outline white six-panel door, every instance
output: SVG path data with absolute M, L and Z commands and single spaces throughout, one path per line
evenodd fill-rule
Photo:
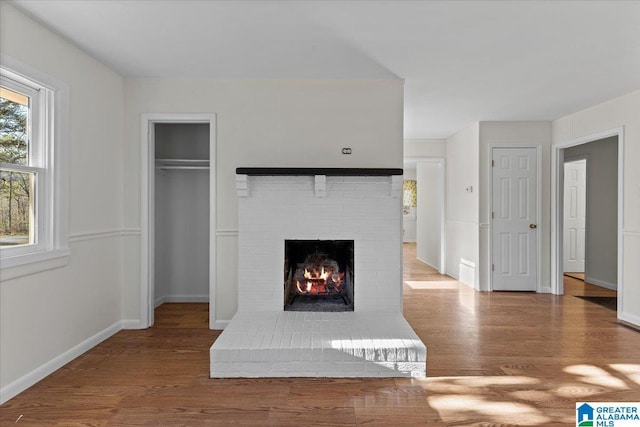
M 564 272 L 585 272 L 585 237 L 586 215 L 586 159 L 564 163 L 564 211 L 563 244 Z
M 535 291 L 537 287 L 537 234 L 538 230 L 537 207 L 537 150 L 533 148 L 492 148 L 492 215 L 491 226 L 492 290 Z

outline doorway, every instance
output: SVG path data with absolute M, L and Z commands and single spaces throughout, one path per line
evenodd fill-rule
M 618 136 L 612 136 L 569 147 L 564 149 L 563 219 L 563 275 L 581 279 L 588 285 L 593 285 L 615 291 L 618 287 L 617 255 L 618 247 L 617 224 L 618 216 Z M 584 259 L 580 261 L 580 245 L 584 245 Z M 583 275 L 573 274 L 572 270 L 581 268 L 581 261 Z M 580 211 L 584 203 L 584 220 Z M 579 200 L 583 191 L 585 201 Z M 584 178 L 579 178 L 584 169 Z M 576 157 L 584 160 L 573 161 Z
M 154 308 L 164 302 L 209 302 L 209 326 L 215 321 L 215 261 L 216 257 L 215 218 L 215 116 L 207 114 L 144 114 L 141 121 L 142 137 L 141 278 L 140 309 L 142 329 L 154 325 Z
M 602 289 L 617 291 L 617 317 L 620 318 L 624 299 L 622 262 L 624 258 L 622 240 L 622 208 L 624 201 L 623 163 L 624 141 L 622 128 L 617 128 L 562 143 L 554 146 L 552 150 L 552 231 L 551 285 L 553 294 L 561 295 L 565 293 L 564 259 L 565 237 L 565 181 L 564 165 L 566 160 L 581 156 L 587 158 L 586 173 L 585 269 L 585 281 Z
M 154 127 L 155 151 L 155 221 L 154 274 L 153 301 L 156 308 L 165 303 L 209 303 L 209 297 L 209 123 L 155 123 Z
M 443 274 L 445 269 L 444 195 L 445 163 L 444 158 L 434 158 L 424 157 L 420 158 L 404 158 L 403 212 L 403 243 L 410 245 L 414 244 L 416 248 L 406 253 L 410 253 L 419 261 L 435 269 L 438 273 Z

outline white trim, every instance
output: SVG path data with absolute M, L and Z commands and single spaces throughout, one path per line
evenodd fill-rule
M 238 229 L 228 229 L 222 230 L 220 229 L 215 231 L 217 236 L 230 237 L 237 237 L 239 233 Z
M 66 248 L 19 256 L 8 258 L 2 260 L 3 267 L 0 271 L 0 277 L 2 282 L 13 279 L 25 276 L 63 267 L 67 265 L 71 254 L 71 250 Z
M 15 380 L 0 389 L 0 404 L 4 403 L 38 382 L 76 358 L 115 334 L 122 329 L 122 322 L 118 321 L 101 331 L 68 350 L 41 365 L 35 369 Z
M 129 319 L 127 320 L 123 320 L 121 321 L 122 329 L 129 330 L 135 330 L 142 329 L 140 320 L 136 319 Z
M 45 256 L 41 253 L 50 253 L 47 259 L 59 258 L 63 252 L 68 256 L 68 166 L 69 134 L 69 87 L 66 83 L 4 53 L 0 53 L 0 65 L 14 77 L 38 84 L 41 88 L 41 110 L 40 119 L 48 122 L 44 129 L 46 142 L 45 152 L 40 153 L 40 165 L 46 168 L 45 190 L 37 192 L 40 196 L 36 203 L 40 205 L 38 215 L 38 225 L 41 233 L 40 238 L 45 246 L 34 252 L 18 257 L 10 257 L 2 259 L 2 269 L 33 263 L 41 263 Z M 23 271 L 31 270 L 29 274 L 43 270 L 43 264 Z M 13 272 L 4 272 L 8 275 L 15 277 Z
M 564 294 L 563 283 L 563 238 L 562 234 L 563 226 L 563 199 L 562 201 L 564 179 L 563 175 L 564 161 L 564 149 L 614 136 L 618 136 L 618 213 L 617 236 L 618 255 L 617 264 L 617 278 L 618 306 L 617 317 L 622 320 L 634 322 L 626 319 L 634 318 L 622 312 L 624 274 L 624 247 L 623 242 L 624 204 L 624 126 L 591 134 L 564 142 L 552 145 L 551 184 L 552 195 L 551 202 L 551 281 L 552 293 L 559 295 Z
M 138 236 L 142 233 L 141 232 L 140 228 L 126 228 L 120 230 L 122 236 Z
M 433 265 L 419 257 L 417 257 L 415 258 L 424 264 L 436 270 L 438 270 L 438 267 Z M 407 243 L 416 243 L 414 242 L 404 242 Z M 442 273 L 438 272 L 440 273 L 438 274 L 444 274 Z
M 67 265 L 72 252 L 70 247 L 45 251 L 8 257 L 2 260 L 2 269 L 0 273 L 1 280 L 4 281 L 63 267 Z M 116 237 L 135 236 L 140 236 L 140 229 L 118 229 L 76 233 L 68 235 L 68 245 L 82 242 Z
M 459 271 L 457 280 L 460 282 L 477 291 L 480 290 L 476 288 L 477 279 L 476 278 L 478 273 L 476 267 L 476 263 L 472 262 L 472 261 L 461 258 L 459 264 Z M 472 280 L 468 280 L 470 273 L 473 277 Z
M 210 200 L 209 217 L 210 221 L 209 276 L 209 299 L 212 303 L 209 308 L 209 324 L 211 329 L 215 323 L 216 267 L 216 243 L 217 239 L 216 224 L 216 128 L 216 115 L 207 113 L 145 113 L 141 115 L 140 129 L 141 147 L 141 221 L 140 233 L 141 237 L 140 292 L 140 312 L 142 328 L 150 327 L 153 323 L 155 299 L 153 293 L 154 274 L 153 269 L 154 258 L 153 254 L 154 240 L 154 178 L 155 164 L 154 139 L 152 124 L 159 123 L 206 123 L 210 125 L 209 129 L 210 153 L 209 162 L 211 166 L 210 175 Z
M 638 316 L 631 314 L 625 313 L 620 311 L 621 303 L 620 298 L 618 298 L 618 319 L 637 327 L 640 323 L 640 316 Z
M 40 174 L 45 170 L 41 167 L 21 165 L 17 164 L 4 163 L 0 163 L 0 167 L 4 170 L 15 172 L 26 173 Z
M 86 232 L 82 232 L 71 234 L 69 236 L 69 242 L 72 243 L 85 241 L 102 239 L 114 237 L 118 237 L 122 236 L 122 230 L 116 229 L 112 230 L 107 230 Z
M 212 328 L 210 329 L 217 330 L 224 330 L 228 325 L 231 321 L 232 320 L 216 320 L 214 323 Z
M 489 185 L 488 191 L 489 195 L 488 208 L 489 209 L 488 216 L 489 221 L 488 226 L 488 238 L 489 248 L 488 265 L 485 266 L 488 270 L 489 283 L 487 285 L 487 291 L 493 292 L 493 273 L 491 267 L 494 263 L 492 250 L 493 244 L 492 238 L 493 220 L 491 217 L 491 212 L 493 208 L 493 167 L 491 164 L 493 157 L 492 152 L 494 148 L 531 148 L 536 149 L 536 191 L 536 202 L 537 206 L 536 213 L 537 230 L 536 237 L 537 252 L 536 269 L 536 293 L 548 293 L 542 283 L 542 238 L 544 231 L 544 225 L 542 219 L 542 143 L 521 144 L 501 143 L 488 143 L 488 161 L 490 162 L 488 168 L 489 177 L 488 181 Z
M 165 303 L 209 303 L 209 294 L 206 295 L 168 295 L 160 297 L 155 299 L 154 308 L 156 308 L 161 305 Z

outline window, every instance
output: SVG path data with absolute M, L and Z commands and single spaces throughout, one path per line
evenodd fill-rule
M 63 118 L 67 116 L 64 105 L 57 97 L 66 99 L 67 91 L 63 85 L 54 83 L 52 79 L 36 72 L 34 78 L 25 77 L 31 70 L 23 71 L 27 67 L 7 58 L 3 54 L 0 70 L 0 252 L 3 268 L 16 266 L 66 255 L 66 217 L 65 212 L 66 196 L 60 169 L 64 166 L 63 148 L 66 143 Z M 19 70 L 4 68 L 7 62 L 15 64 Z
M 405 219 L 414 220 L 416 219 L 417 193 L 417 180 L 403 180 L 403 214 Z
M 46 230 L 36 222 L 45 215 L 39 215 L 43 207 L 37 201 L 46 173 L 46 166 L 41 157 L 43 141 L 39 117 L 40 95 L 38 89 L 21 84 L 4 77 L 0 86 L 0 244 L 2 248 L 38 245 L 42 244 Z

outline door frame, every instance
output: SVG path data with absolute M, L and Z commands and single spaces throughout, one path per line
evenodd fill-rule
M 498 143 L 488 143 L 489 157 L 489 186 L 488 190 L 489 194 L 488 215 L 489 225 L 488 250 L 489 254 L 488 259 L 488 291 L 493 293 L 493 272 L 491 267 L 494 263 L 493 243 L 493 237 L 494 225 L 491 216 L 494 198 L 493 191 L 494 169 L 491 163 L 493 156 L 493 150 L 496 148 L 513 148 L 517 149 L 526 148 L 536 149 L 536 221 L 537 225 L 536 242 L 536 292 L 539 293 L 545 292 L 542 285 L 542 236 L 544 232 L 544 224 L 542 220 L 542 143 L 520 144 Z
M 405 157 L 403 161 L 415 162 L 417 171 L 417 163 L 436 163 L 439 167 L 440 170 L 439 175 L 439 191 L 441 196 L 437 202 L 438 202 L 441 219 L 440 220 L 440 256 L 438 268 L 438 272 L 441 274 L 445 274 L 445 255 L 446 243 L 445 220 L 445 192 L 446 188 L 445 184 L 446 170 L 446 159 L 443 157 Z
M 178 124 L 209 124 L 209 165 L 209 277 L 209 326 L 212 330 L 216 317 L 216 237 L 216 115 L 207 113 L 142 113 L 141 118 L 141 224 L 140 281 L 140 328 L 147 328 L 153 325 L 155 304 L 154 297 L 154 282 L 155 260 L 154 250 L 155 236 L 155 138 L 153 126 L 157 123 Z
M 564 295 L 563 270 L 563 254 L 564 174 L 564 149 L 614 136 L 618 137 L 618 185 L 617 252 L 617 284 L 618 298 L 617 317 L 620 318 L 622 306 L 623 290 L 623 271 L 624 249 L 623 240 L 624 176 L 624 126 L 611 129 L 562 142 L 552 146 L 551 181 L 551 283 L 552 294 Z

